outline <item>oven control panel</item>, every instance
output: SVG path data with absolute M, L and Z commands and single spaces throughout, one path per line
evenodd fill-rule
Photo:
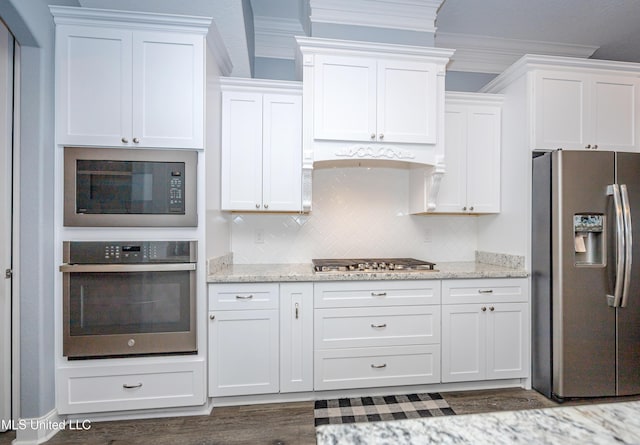
M 81 241 L 77 242 L 63 242 L 63 261 L 68 264 L 126 264 L 159 263 L 188 263 L 196 261 L 196 241 L 126 241 L 122 242 L 116 241 Z

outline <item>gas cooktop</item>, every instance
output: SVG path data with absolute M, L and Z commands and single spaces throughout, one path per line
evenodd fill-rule
M 358 259 L 312 259 L 315 273 L 363 272 L 369 273 L 395 271 L 398 272 L 415 272 L 434 271 L 435 263 L 419 260 L 412 258 L 362 258 Z

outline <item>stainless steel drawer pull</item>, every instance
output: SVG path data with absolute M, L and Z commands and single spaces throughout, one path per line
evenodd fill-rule
M 143 384 L 141 383 L 140 383 L 133 385 L 125 384 L 121 385 L 126 389 L 134 389 L 142 387 Z
M 371 296 L 377 297 L 380 296 L 387 296 L 387 293 L 385 292 L 371 292 Z
M 491 289 L 487 289 L 489 290 L 478 290 L 478 293 L 483 294 L 489 294 L 493 293 L 493 290 Z
M 236 295 L 235 299 L 244 300 L 252 299 L 253 297 L 253 295 L 249 294 L 251 295 Z
M 379 365 L 371 364 L 371 368 L 377 369 L 386 368 L 387 364 L 386 363 Z
M 295 303 L 295 319 L 299 319 L 299 304 L 297 303 Z
M 371 324 L 371 327 L 374 328 L 386 328 L 387 326 L 386 322 L 385 324 Z

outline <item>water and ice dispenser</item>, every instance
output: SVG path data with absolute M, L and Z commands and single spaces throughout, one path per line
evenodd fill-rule
M 604 229 L 604 215 L 600 214 L 575 214 L 574 221 L 575 266 L 604 265 L 604 244 L 605 240 Z

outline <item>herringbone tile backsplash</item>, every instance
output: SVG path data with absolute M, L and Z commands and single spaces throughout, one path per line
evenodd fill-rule
M 309 262 L 313 258 L 398 257 L 412 257 L 436 262 L 449 261 L 473 261 L 476 248 L 476 218 L 467 216 L 442 216 L 438 215 L 414 216 L 408 214 L 408 171 L 400 168 L 334 168 L 330 169 L 316 169 L 313 173 L 313 210 L 307 215 L 245 213 L 232 215 L 232 249 L 235 263 L 242 264 Z

